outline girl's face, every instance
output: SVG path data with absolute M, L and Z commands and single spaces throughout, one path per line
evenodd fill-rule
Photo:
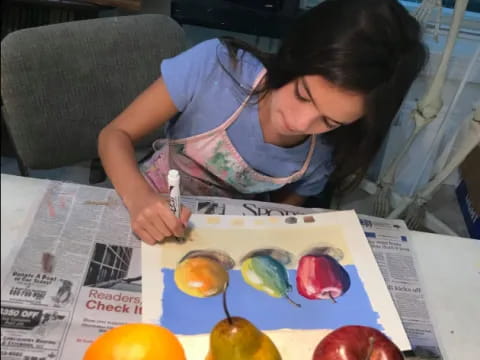
M 275 131 L 279 137 L 296 137 L 313 134 L 321 134 L 352 123 L 364 116 L 365 108 L 365 99 L 364 95 L 338 88 L 319 75 L 306 75 L 291 82 L 279 89 L 272 91 L 270 101 L 269 114 L 271 129 Z

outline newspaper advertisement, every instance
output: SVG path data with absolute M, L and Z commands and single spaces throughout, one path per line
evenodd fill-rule
M 80 360 L 90 343 L 108 329 L 122 324 L 140 322 L 142 313 L 140 240 L 131 232 L 129 214 L 115 191 L 111 189 L 51 181 L 20 249 L 2 284 L 1 309 L 1 358 L 12 360 Z M 439 351 L 420 288 L 408 242 L 408 230 L 402 221 L 385 220 L 359 215 L 360 220 L 414 349 L 421 349 L 429 355 L 438 355 Z M 329 210 L 305 208 L 270 203 L 207 197 L 185 197 L 181 200 L 193 213 L 227 215 L 281 216 L 312 213 Z

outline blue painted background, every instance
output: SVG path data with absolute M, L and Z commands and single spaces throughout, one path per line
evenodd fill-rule
M 227 295 L 227 299 L 229 310 L 232 316 L 244 317 L 263 330 L 286 329 L 334 329 L 343 325 L 352 324 L 359 324 L 384 330 L 378 323 L 378 314 L 373 310 L 365 290 L 354 265 L 348 265 L 344 267 L 350 275 L 351 283 L 350 289 L 334 303 L 329 300 L 309 300 L 299 295 L 296 289 L 295 282 L 296 270 L 289 270 L 289 278 L 293 288 L 289 295 L 294 301 L 301 304 L 302 308 L 297 308 L 284 299 L 274 298 L 247 285 L 244 281 L 239 270 L 230 270 L 230 283 Z M 222 305 L 222 295 L 209 298 L 194 298 L 183 293 L 175 286 L 173 269 L 162 269 L 164 277 L 164 287 L 163 314 L 159 323 L 177 334 L 188 335 L 209 333 L 217 322 L 225 318 Z

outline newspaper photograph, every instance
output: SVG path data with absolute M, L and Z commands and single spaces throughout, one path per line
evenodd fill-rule
M 68 336 L 65 341 L 63 358 L 67 358 L 67 351 L 74 349 L 80 354 L 84 353 L 89 344 L 110 328 L 123 324 L 141 321 L 142 308 L 141 293 L 141 267 L 140 248 L 120 246 L 98 243 L 93 243 L 93 251 L 87 269 L 83 285 L 77 297 L 76 310 L 73 315 Z
M 142 306 L 142 284 L 140 242 L 131 230 L 129 215 L 121 200 L 113 189 L 51 181 L 11 267 L 2 270 L 6 275 L 2 284 L 1 307 L 1 329 L 2 359 L 20 360 L 80 360 L 90 343 L 108 329 L 126 323 L 141 322 Z M 412 346 L 417 351 L 434 357 L 439 355 L 438 346 L 424 301 L 408 239 L 409 232 L 403 221 L 381 219 L 360 215 L 359 219 L 401 318 Z M 195 213 L 201 214 L 263 216 L 283 216 L 313 213 L 330 210 L 305 208 L 279 204 L 208 197 L 183 197 L 181 202 Z

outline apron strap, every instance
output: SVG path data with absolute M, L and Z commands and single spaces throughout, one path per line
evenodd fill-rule
M 255 88 L 257 87 L 260 82 L 264 77 L 267 71 L 264 67 L 257 76 L 252 86 L 252 90 L 242 103 L 230 117 L 220 126 L 216 129 L 220 129 L 224 130 L 228 128 L 234 121 L 238 119 L 239 115 L 243 109 L 244 109 L 251 97 Z

